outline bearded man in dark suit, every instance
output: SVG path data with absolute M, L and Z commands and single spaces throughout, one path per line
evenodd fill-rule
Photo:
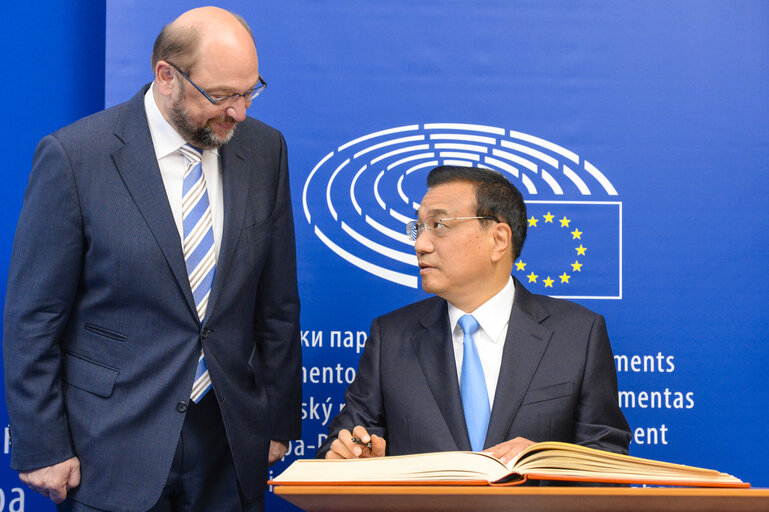
M 152 61 L 154 80 L 129 101 L 79 121 L 44 138 L 37 148 L 14 243 L 4 317 L 4 357 L 8 407 L 13 444 L 11 464 L 28 486 L 75 511 L 234 511 L 263 509 L 268 465 L 284 455 L 288 440 L 300 437 L 301 389 L 301 351 L 294 237 L 285 141 L 278 131 L 246 115 L 246 110 L 264 87 L 253 37 L 244 20 L 222 9 L 207 7 L 186 12 L 162 30 L 154 46 Z

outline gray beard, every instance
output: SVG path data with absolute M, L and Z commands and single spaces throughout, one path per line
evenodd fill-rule
M 235 127 L 224 137 L 218 136 L 211 127 L 206 124 L 200 127 L 196 127 L 189 118 L 189 112 L 184 106 L 183 102 L 185 95 L 182 89 L 180 96 L 172 105 L 169 111 L 169 115 L 171 123 L 184 139 L 193 145 L 201 149 L 215 149 L 220 147 L 229 141 L 235 133 Z M 227 116 L 223 118 L 229 121 L 235 121 Z

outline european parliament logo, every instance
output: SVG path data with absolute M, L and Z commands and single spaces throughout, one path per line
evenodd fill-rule
M 564 298 L 622 299 L 622 206 L 615 188 L 606 176 L 590 162 L 569 150 L 546 140 L 513 130 L 473 124 L 433 123 L 403 126 L 364 135 L 343 144 L 323 157 L 312 170 L 304 185 L 302 199 L 304 215 L 317 237 L 333 252 L 353 265 L 380 278 L 411 288 L 418 288 L 418 267 L 412 241 L 405 235 L 405 224 L 416 217 L 419 201 L 426 191 L 426 175 L 434 166 L 449 165 L 485 167 L 501 172 L 523 193 L 528 211 L 528 234 L 521 257 L 513 266 L 513 274 L 533 292 Z

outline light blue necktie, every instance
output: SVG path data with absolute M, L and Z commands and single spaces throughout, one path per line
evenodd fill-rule
M 477 320 L 471 315 L 463 315 L 458 322 L 463 331 L 463 358 L 460 382 L 462 404 L 471 446 L 473 451 L 482 451 L 484 446 L 490 415 L 489 399 L 483 370 L 478 352 L 472 336 L 479 326 Z
M 179 149 L 186 159 L 182 196 L 183 226 L 184 239 L 183 246 L 186 267 L 200 322 L 203 322 L 215 272 L 215 254 L 212 217 L 205 177 L 202 171 L 201 151 L 188 144 Z M 210 390 L 212 386 L 202 348 L 201 349 L 191 395 L 192 401 L 196 403 Z

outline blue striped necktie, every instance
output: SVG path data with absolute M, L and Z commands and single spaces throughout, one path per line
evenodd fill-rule
M 460 381 L 461 399 L 471 445 L 473 451 L 482 451 L 484 446 L 490 415 L 489 399 L 483 370 L 478 352 L 472 336 L 479 326 L 477 320 L 471 315 L 463 315 L 458 322 L 463 331 L 463 357 Z
M 203 323 L 214 277 L 216 257 L 215 253 L 212 217 L 205 177 L 202 171 L 201 151 L 188 144 L 179 148 L 186 161 L 182 195 L 183 227 L 184 238 L 183 245 L 185 262 L 199 320 Z M 212 387 L 203 351 L 201 346 L 191 398 L 196 404 Z

